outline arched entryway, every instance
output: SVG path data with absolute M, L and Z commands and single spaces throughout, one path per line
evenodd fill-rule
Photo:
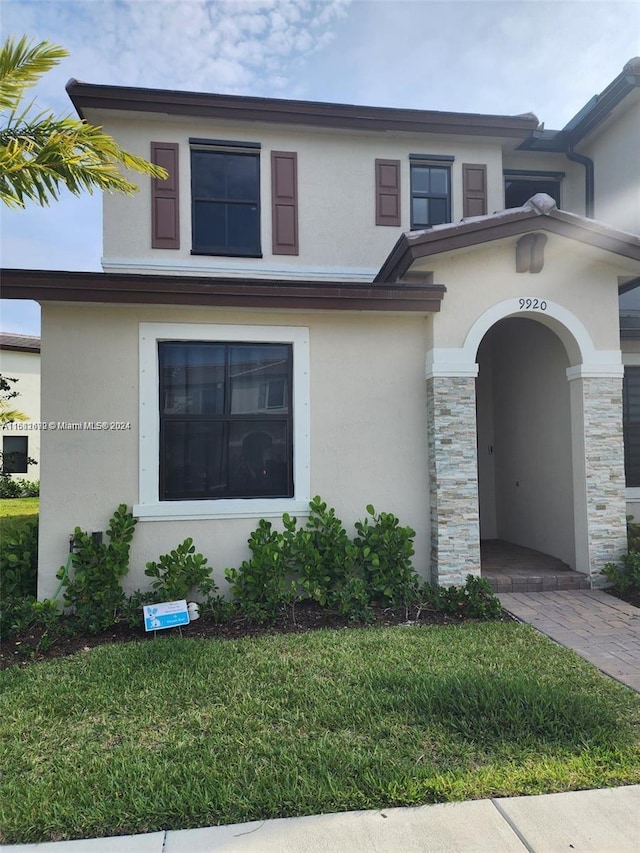
M 505 542 L 556 557 L 558 570 L 575 567 L 575 539 L 570 388 L 566 372 L 571 363 L 565 346 L 555 332 L 536 320 L 521 316 L 502 319 L 492 326 L 482 339 L 477 353 L 478 375 L 476 387 L 479 517 L 481 542 Z M 483 553 L 497 553 L 484 548 Z
M 427 353 L 427 414 L 431 536 L 431 575 L 438 583 L 461 583 L 468 573 L 481 574 L 480 539 L 491 535 L 502 536 L 522 547 L 533 548 L 555 556 L 579 572 L 586 584 L 602 585 L 602 568 L 608 560 L 618 560 L 626 543 L 624 477 L 621 420 L 621 367 L 619 350 L 597 349 L 584 325 L 568 309 L 548 300 L 513 298 L 496 304 L 476 319 L 460 348 L 434 348 Z

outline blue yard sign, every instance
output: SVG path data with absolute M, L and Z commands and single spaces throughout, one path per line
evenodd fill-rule
M 145 626 L 145 631 L 154 631 L 188 624 L 190 620 L 186 600 L 182 600 L 143 606 L 143 610 Z

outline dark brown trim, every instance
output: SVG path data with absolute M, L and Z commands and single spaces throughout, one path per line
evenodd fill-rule
M 402 235 L 397 242 L 374 280 L 376 284 L 386 284 L 399 281 L 417 259 L 527 233 L 531 231 L 547 231 L 625 257 L 640 261 L 640 238 L 614 229 L 592 220 L 552 208 L 539 212 L 529 201 L 525 206 L 454 224 L 437 226 L 429 230 Z
M 381 286 L 340 281 L 322 282 L 295 282 L 281 280 L 213 279 L 202 277 L 133 275 L 105 273 L 7 269 L 1 271 L 3 286 L 3 299 L 30 299 L 42 302 L 93 302 L 132 304 L 169 304 L 313 310 L 349 310 L 429 313 L 438 311 L 446 289 L 439 284 Z
M 0 351 L 23 352 L 25 353 L 40 354 L 40 346 L 36 347 L 22 346 L 16 346 L 12 345 L 0 344 Z M 4 298 L 4 294 L 3 292 L 2 298 Z
M 507 116 L 375 107 L 203 93 L 90 84 L 71 79 L 66 86 L 66 90 L 80 117 L 84 118 L 84 110 L 89 109 L 153 112 L 173 115 L 202 116 L 223 119 L 381 131 L 390 130 L 436 133 L 462 133 L 466 135 L 488 136 L 527 139 L 538 126 L 538 119 L 531 114 L 524 116 Z

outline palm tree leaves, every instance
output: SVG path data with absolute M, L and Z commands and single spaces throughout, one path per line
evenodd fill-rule
M 168 176 L 165 170 L 123 150 L 103 129 L 69 116 L 60 118 L 47 111 L 33 116 L 30 106 L 19 110 L 25 90 L 36 83 L 42 74 L 49 70 L 68 54 L 64 49 L 45 41 L 33 44 L 24 37 L 19 40 L 8 39 L 0 49 L 0 108 L 2 115 L 0 126 L 0 201 L 9 206 L 24 207 L 28 199 L 44 206 L 59 197 L 60 190 L 65 186 L 72 194 L 79 195 L 84 191 L 104 190 L 132 194 L 138 190 L 138 186 L 122 174 L 121 168 L 163 179 Z
M 23 96 L 25 89 L 36 84 L 40 77 L 51 69 L 69 54 L 64 48 L 43 41 L 33 46 L 24 36 L 19 40 L 8 39 L 0 50 L 0 109 L 16 110 Z

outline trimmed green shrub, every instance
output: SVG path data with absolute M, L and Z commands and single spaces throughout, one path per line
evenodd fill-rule
M 38 540 L 38 518 L 33 519 L 9 528 L 3 535 L 0 541 L 0 575 L 2 579 L 0 594 L 2 598 L 15 596 L 20 597 L 37 596 Z
M 125 504 L 121 504 L 111 518 L 106 535 L 109 540 L 108 544 L 96 541 L 92 535 L 76 527 L 73 536 L 74 548 L 71 561 L 71 572 L 66 576 L 62 566 L 56 576 L 63 581 L 65 606 L 72 608 L 74 622 L 78 630 L 90 633 L 97 633 L 113 625 L 125 600 L 121 585 L 121 578 L 128 573 L 130 545 L 137 522 Z
M 196 594 L 200 595 L 206 602 L 212 598 L 217 590 L 215 582 L 209 577 L 210 569 L 207 565 L 207 558 L 196 552 L 192 538 L 188 538 L 168 554 L 160 556 L 158 562 L 152 561 L 146 564 L 145 575 L 155 579 L 151 585 L 157 601 L 172 601 L 186 599 Z

